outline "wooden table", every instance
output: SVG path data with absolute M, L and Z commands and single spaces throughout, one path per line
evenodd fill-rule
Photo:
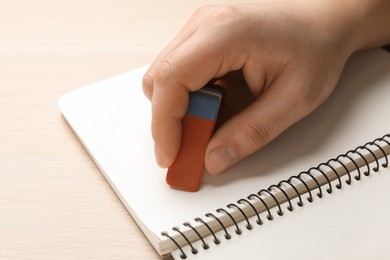
M 118 0 L 114 1 L 71 0 L 63 1 L 41 0 L 0 0 L 0 259 L 159 259 L 157 254 L 137 226 L 63 119 L 57 107 L 57 99 L 66 92 L 150 62 L 178 31 L 192 13 L 206 1 L 193 0 L 187 1 Z M 207 1 L 214 4 L 219 1 Z

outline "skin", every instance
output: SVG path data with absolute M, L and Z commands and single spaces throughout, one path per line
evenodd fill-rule
M 230 72 L 240 70 L 255 100 L 239 113 L 227 120 L 214 134 L 208 145 L 205 156 L 205 168 L 210 174 L 217 175 L 264 146 L 289 127 L 317 108 L 332 92 L 349 57 L 356 51 L 376 47 L 390 43 L 390 0 L 296 0 L 294 1 L 276 1 L 228 6 L 205 6 L 196 11 L 181 31 L 155 60 L 143 78 L 143 91 L 152 102 L 152 133 L 155 143 L 156 162 L 162 167 L 169 167 L 175 159 L 180 146 L 181 132 L 181 121 L 187 110 L 189 91 L 195 91 L 201 88 L 211 80 L 219 79 L 223 81 L 225 75 Z

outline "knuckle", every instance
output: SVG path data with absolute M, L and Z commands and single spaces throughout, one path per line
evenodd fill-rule
M 247 137 L 245 139 L 254 146 L 254 147 L 259 148 L 265 145 L 270 139 L 270 128 L 263 123 L 254 120 L 249 122 L 243 126 L 244 131 L 244 135 Z
M 173 59 L 164 59 L 160 64 L 155 70 L 154 75 L 154 82 L 156 83 L 160 83 L 157 85 L 160 85 L 165 83 L 170 79 L 171 79 L 176 72 L 177 71 L 173 61 L 171 60 Z
M 219 23 L 222 22 L 230 21 L 236 17 L 237 17 L 238 13 L 239 12 L 237 8 L 232 6 L 223 6 L 214 12 L 212 15 L 213 20 Z

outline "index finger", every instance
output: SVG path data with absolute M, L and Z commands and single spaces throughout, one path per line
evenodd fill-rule
M 231 46 L 226 45 L 225 37 L 217 38 L 213 38 L 210 30 L 203 31 L 199 29 L 195 34 L 169 54 L 161 63 L 156 65 L 154 75 L 154 87 L 152 101 L 152 133 L 155 143 L 155 151 L 158 164 L 162 167 L 169 167 L 175 159 L 180 147 L 181 135 L 181 121 L 187 111 L 189 91 L 195 91 L 201 88 L 205 85 L 212 79 L 223 75 L 232 70 L 236 70 L 242 67 L 242 61 L 234 56 L 234 52 L 230 52 Z

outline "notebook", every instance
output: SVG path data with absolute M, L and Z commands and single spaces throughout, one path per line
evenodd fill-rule
M 365 258 L 385 259 L 390 253 L 388 246 L 390 230 L 390 208 L 387 203 L 390 193 L 390 172 L 387 166 L 390 152 L 390 54 L 381 48 L 356 54 L 349 60 L 336 89 L 329 99 L 313 113 L 290 128 L 265 147 L 219 176 L 204 175 L 202 187 L 198 192 L 190 193 L 171 189 L 165 182 L 166 169 L 160 168 L 155 164 L 150 126 L 151 114 L 150 102 L 143 95 L 141 83 L 146 66 L 73 91 L 62 96 L 59 101 L 59 107 L 63 115 L 118 196 L 158 253 L 162 256 L 172 255 L 176 259 L 192 258 L 207 259 L 236 259 L 240 257 L 247 259 L 288 258 L 292 259 Z

